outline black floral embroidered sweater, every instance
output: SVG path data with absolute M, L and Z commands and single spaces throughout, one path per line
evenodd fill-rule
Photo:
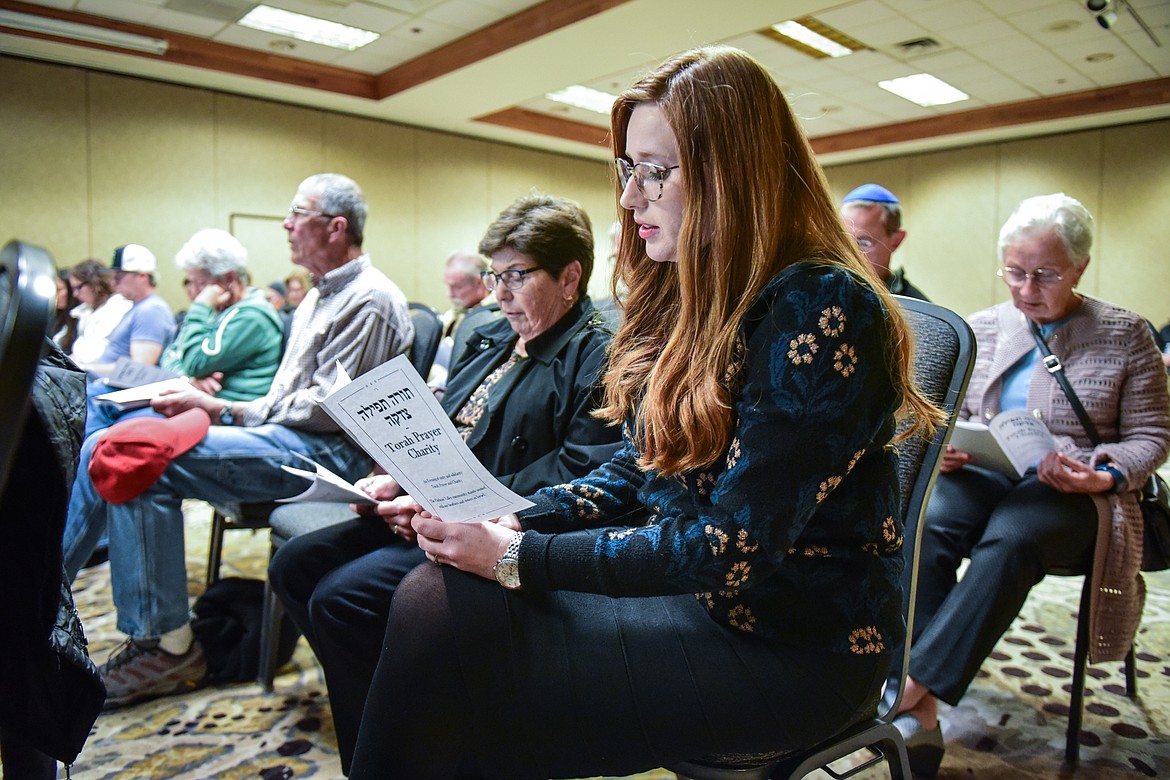
M 736 426 L 725 457 L 707 468 L 676 477 L 641 471 L 629 436 L 612 460 L 577 481 L 544 489 L 533 496 L 536 506 L 520 514 L 525 533 L 518 556 L 525 591 L 566 589 L 620 597 L 694 593 L 715 621 L 771 642 L 819 647 L 838 653 L 887 653 L 904 638 L 900 589 L 902 530 L 895 457 L 890 445 L 900 395 L 891 378 L 890 332 L 881 299 L 865 284 L 841 267 L 799 262 L 782 272 L 768 284 L 740 327 L 744 359 L 734 381 Z

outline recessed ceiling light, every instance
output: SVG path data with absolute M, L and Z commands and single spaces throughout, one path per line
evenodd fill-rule
M 243 26 L 348 51 L 353 51 L 381 37 L 379 33 L 361 29 L 264 5 L 258 5 L 237 23 Z
M 758 32 L 776 41 L 816 58 L 841 57 L 866 48 L 864 44 L 848 35 L 809 16 L 781 22 Z
M 824 53 L 831 57 L 841 57 L 851 54 L 852 50 L 814 31 L 795 21 L 790 20 L 772 26 L 772 29 L 779 33 Z
M 930 74 L 920 73 L 909 76 L 879 82 L 878 86 L 892 93 L 925 107 L 949 104 L 969 99 L 969 95 Z
M 616 99 L 615 95 L 579 85 L 574 85 L 552 93 L 548 93 L 544 96 L 550 100 L 603 114 L 609 114 Z

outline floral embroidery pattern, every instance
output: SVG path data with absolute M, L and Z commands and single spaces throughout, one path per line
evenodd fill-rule
M 798 336 L 789 343 L 790 349 L 786 355 L 795 365 L 808 364 L 812 362 L 813 357 L 819 349 L 819 345 L 816 342 L 815 335 L 810 333 L 806 333 Z
M 726 583 L 728 587 L 738 588 L 745 585 L 750 574 L 751 567 L 749 563 L 741 561 L 734 564 L 726 576 Z
M 745 553 L 751 553 L 757 551 L 759 547 L 758 543 L 749 543 L 750 536 L 746 530 L 740 530 L 737 534 L 736 543 L 736 547 L 741 551 Z
M 803 556 L 807 558 L 816 557 L 831 557 L 827 548 L 819 545 L 810 545 L 803 550 Z
M 823 310 L 818 324 L 823 334 L 830 337 L 840 336 L 843 333 L 845 328 L 846 318 L 841 307 L 837 306 L 833 306 Z
M 883 652 L 885 648 L 881 633 L 876 627 L 871 626 L 854 630 L 849 634 L 848 641 L 852 652 L 858 654 L 870 654 Z
M 704 525 L 704 532 L 709 541 L 712 551 L 716 555 L 720 555 L 725 552 L 729 538 L 727 534 L 721 529 L 710 524 Z
M 585 519 L 596 519 L 600 517 L 599 507 L 594 502 L 581 498 L 577 498 L 574 502 L 572 511 L 577 517 Z
M 715 481 L 715 475 L 709 472 L 700 472 L 696 478 L 696 491 L 702 496 L 706 496 L 710 494 L 714 487 Z
M 728 449 L 727 460 L 727 468 L 730 469 L 735 466 L 742 453 L 740 442 L 738 437 L 733 439 Z
M 728 612 L 728 622 L 730 626 L 749 633 L 753 631 L 756 620 L 750 609 L 742 605 L 738 605 Z
M 606 538 L 616 541 L 624 539 L 636 533 L 637 529 L 638 528 L 632 527 L 623 529 L 606 532 Z
M 822 503 L 828 496 L 842 481 L 842 477 L 838 476 L 831 476 L 819 485 L 819 491 L 816 497 L 816 503 Z
M 859 450 L 854 454 L 847 467 L 846 471 L 847 475 L 855 466 L 863 456 L 867 450 L 863 449 Z
M 709 592 L 699 593 L 694 594 L 696 600 L 702 603 L 707 610 L 714 610 L 715 604 L 713 594 Z
M 892 516 L 888 516 L 883 522 L 882 527 L 882 535 L 888 546 L 888 549 L 892 552 L 901 549 L 903 542 L 902 536 L 898 532 L 896 522 Z
M 834 353 L 834 368 L 846 378 L 856 372 L 857 360 L 853 347 L 848 345 L 843 345 Z

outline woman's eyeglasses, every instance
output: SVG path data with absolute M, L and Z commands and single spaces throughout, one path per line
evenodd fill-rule
M 662 197 L 664 184 L 672 171 L 681 167 L 677 165 L 668 167 L 645 162 L 634 164 L 623 158 L 615 158 L 615 165 L 620 185 L 623 190 L 627 187 L 632 177 L 638 190 L 647 201 L 652 202 L 656 201 Z
M 1022 287 L 1029 278 L 1038 286 L 1043 287 L 1053 286 L 1063 279 L 1063 275 L 1054 269 L 1040 268 L 1030 273 L 1018 268 L 1009 266 L 997 269 L 997 275 L 1001 277 L 1009 287 L 1015 288 Z
M 498 283 L 502 282 L 505 288 L 511 291 L 516 291 L 525 285 L 527 275 L 542 270 L 538 267 L 524 269 L 510 269 L 497 273 L 490 271 L 484 271 L 480 275 L 487 290 L 491 291 L 495 289 Z

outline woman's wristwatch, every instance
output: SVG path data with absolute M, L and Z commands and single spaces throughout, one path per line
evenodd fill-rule
M 517 531 L 509 541 L 502 556 L 495 565 L 493 571 L 496 579 L 502 586 L 511 590 L 517 590 L 521 589 L 519 569 L 518 554 L 524 532 Z

